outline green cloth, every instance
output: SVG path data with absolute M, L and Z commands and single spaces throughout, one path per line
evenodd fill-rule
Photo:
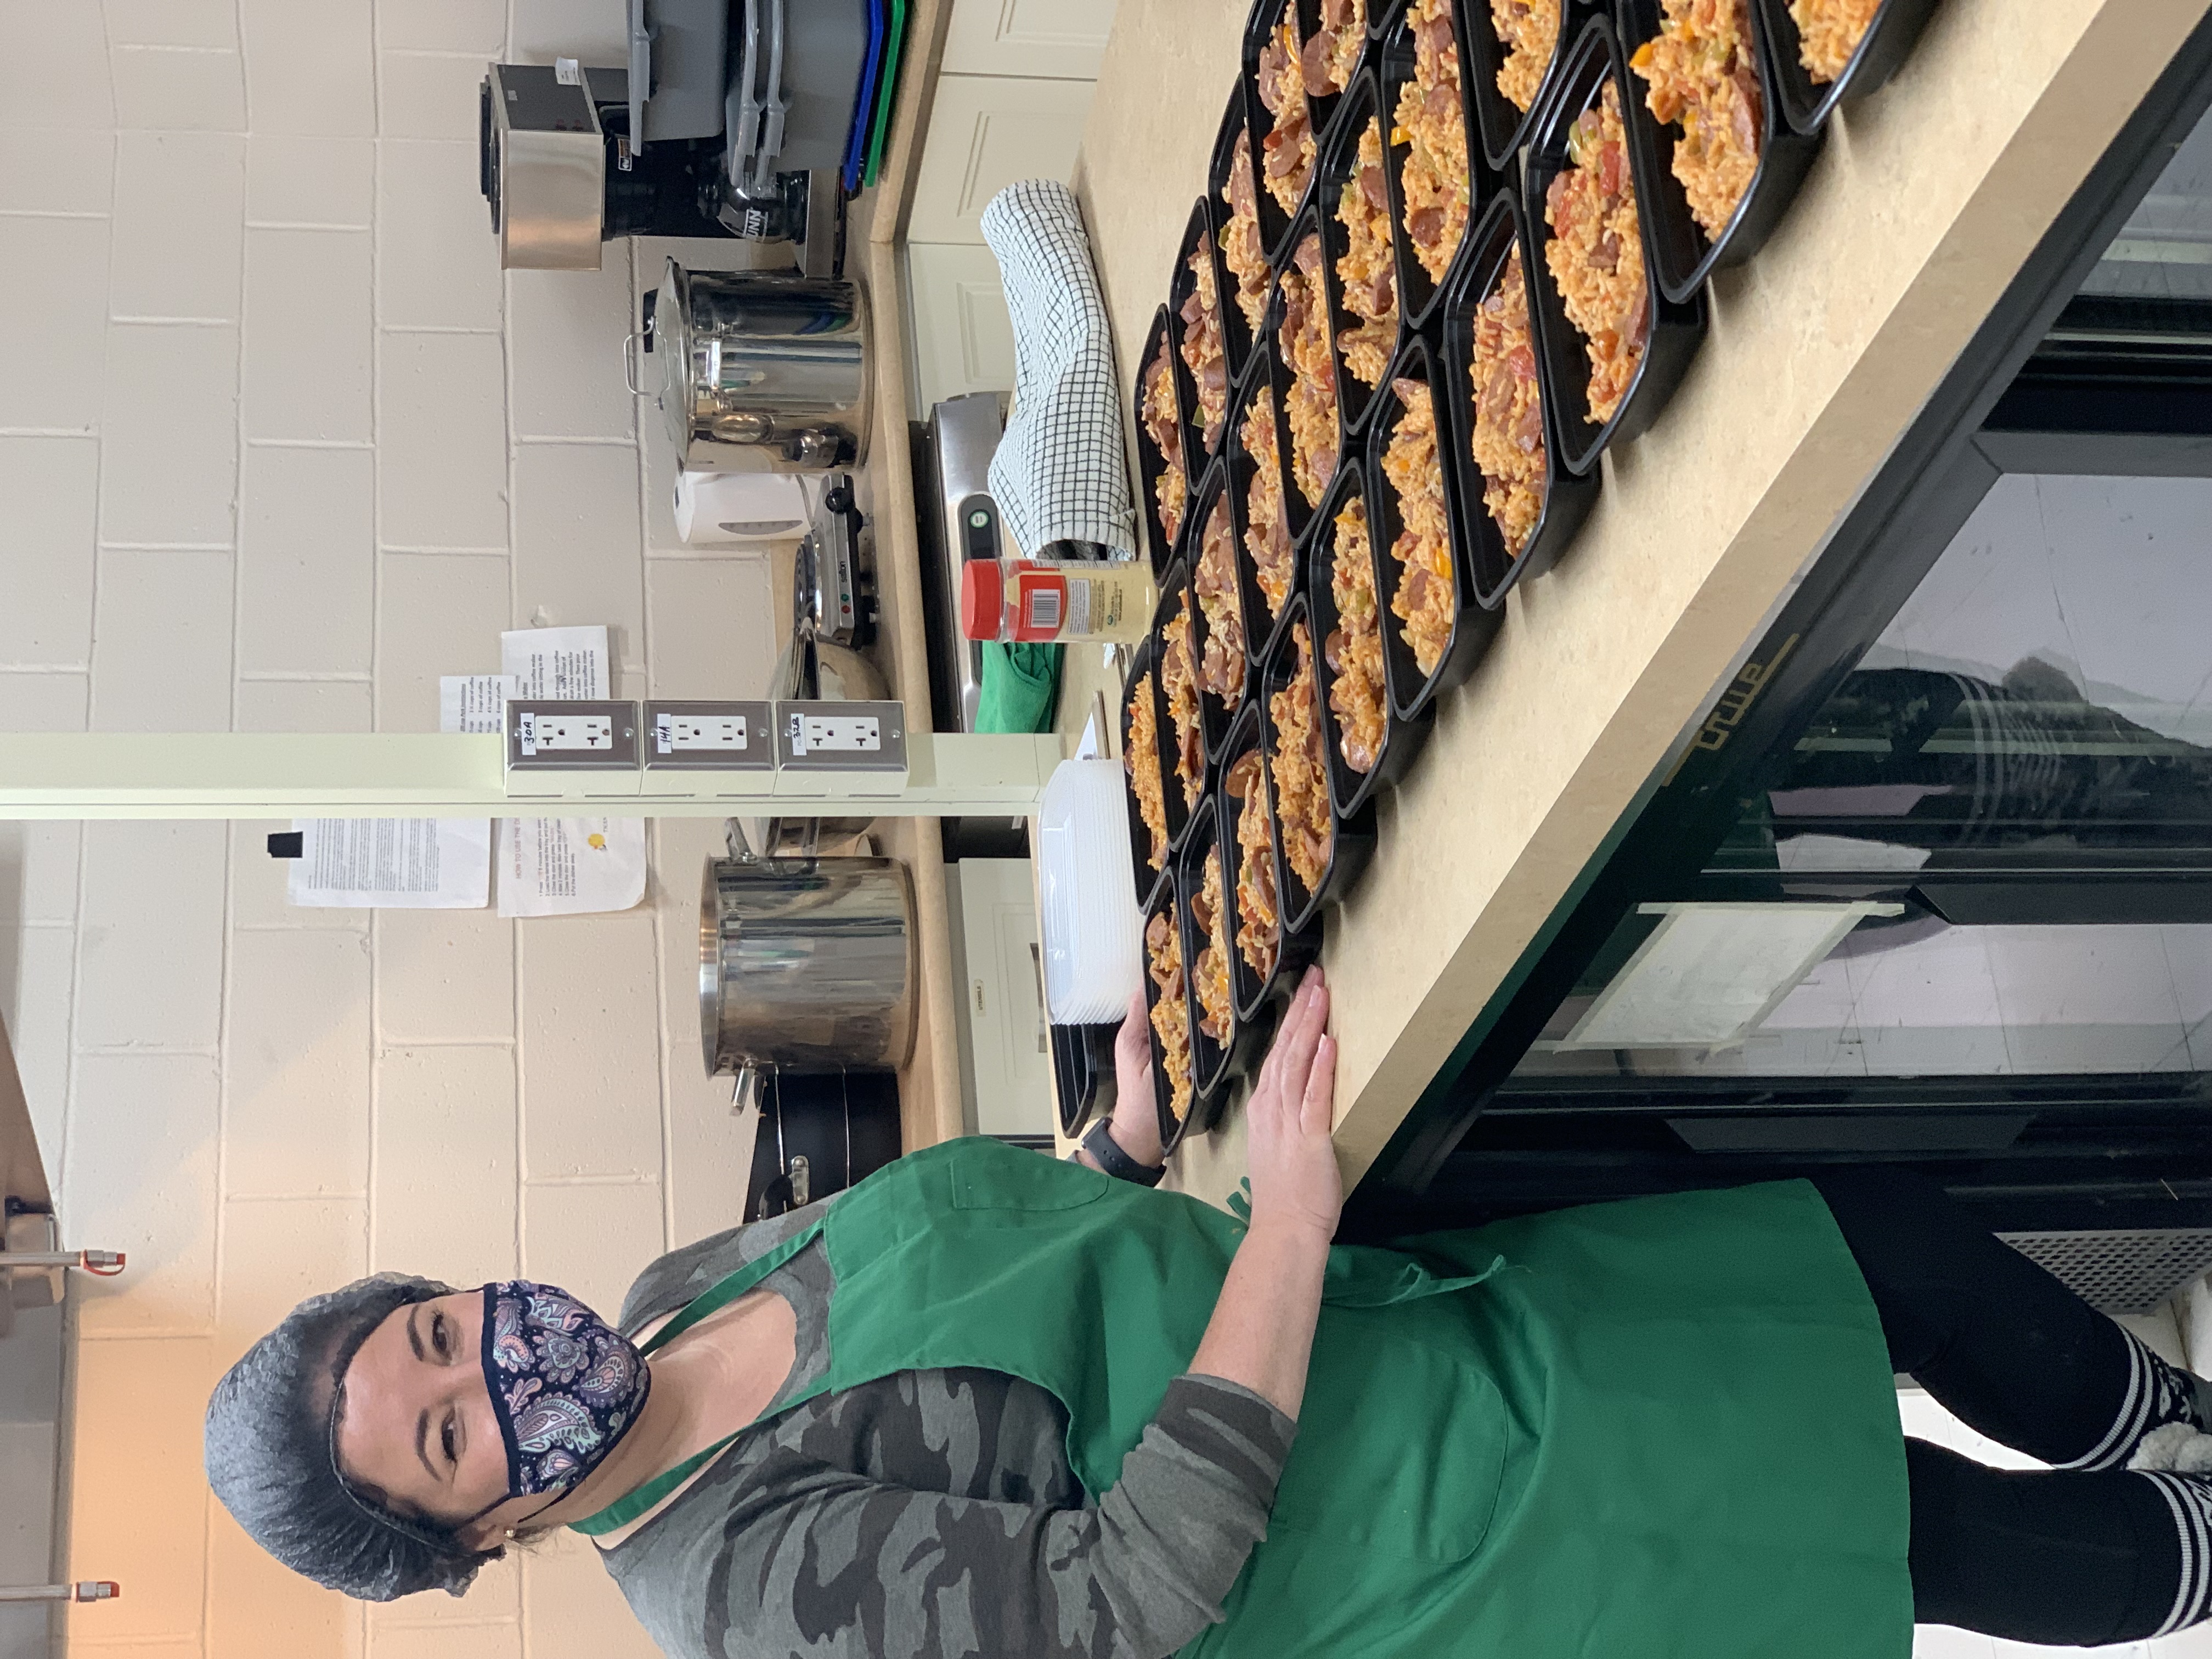
M 1268 1525 L 1215 1624 L 1183 1650 L 1187 1659 L 1902 1659 L 1912 1644 L 1903 1441 L 1886 1350 L 1865 1285 L 1818 1194 L 1802 1181 L 1614 1203 L 1331 1254 L 1300 1429 Z M 824 1393 L 907 1370 L 978 1367 L 1025 1378 L 1054 1393 L 1067 1412 L 1069 1463 L 1094 1498 L 1106 1488 L 1198 1346 L 1243 1227 L 1211 1207 L 977 1137 L 900 1158 L 831 1204 L 817 1228 L 836 1277 Z M 757 1262 L 692 1304 L 702 1316 L 758 1282 Z
M 1057 702 L 1063 647 L 1054 645 L 988 642 L 982 646 L 982 668 L 978 702 L 977 732 L 986 733 L 1034 733 L 1050 730 Z

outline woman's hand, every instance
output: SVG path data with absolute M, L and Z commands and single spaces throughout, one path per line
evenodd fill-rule
M 1115 1047 L 1116 1101 L 1108 1129 L 1112 1140 L 1131 1158 L 1147 1168 L 1157 1168 L 1164 1162 L 1152 1078 L 1149 1013 L 1141 986 L 1133 996 L 1117 1033 Z M 1101 1167 L 1088 1152 L 1078 1151 L 1078 1160 L 1091 1168 Z
M 1343 1199 L 1331 1137 L 1335 1043 L 1324 1033 L 1329 1000 L 1322 973 L 1315 968 L 1300 987 L 1248 1101 L 1248 1161 L 1252 1203 L 1250 1224 L 1238 1246 L 1191 1368 L 1194 1373 L 1222 1377 L 1251 1389 L 1295 1420 L 1301 1407 L 1329 1251 Z
M 1109 1132 L 1115 1143 L 1132 1158 L 1150 1169 L 1164 1163 L 1158 1109 L 1152 1080 L 1150 1022 L 1145 994 L 1141 986 L 1133 994 L 1115 1041 L 1116 1101 Z
M 1283 1224 L 1315 1231 L 1324 1243 L 1334 1236 L 1343 1202 L 1341 1179 L 1331 1139 L 1336 1044 L 1325 1030 L 1330 1000 L 1322 972 L 1317 966 L 1309 969 L 1279 1030 L 1246 1105 L 1253 1228 Z

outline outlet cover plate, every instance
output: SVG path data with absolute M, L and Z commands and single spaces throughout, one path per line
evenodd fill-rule
M 908 769 L 904 705 L 896 702 L 836 701 L 795 701 L 776 702 L 775 727 L 777 763 L 781 769 L 805 772 L 876 772 L 905 775 Z
M 775 766 L 772 704 L 764 701 L 653 701 L 646 702 L 643 725 L 644 763 L 647 770 L 769 771 Z
M 638 768 L 637 704 L 626 701 L 531 700 L 507 702 L 504 725 L 507 766 L 511 771 L 634 771 Z

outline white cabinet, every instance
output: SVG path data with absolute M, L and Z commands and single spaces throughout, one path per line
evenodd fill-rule
M 910 416 L 924 420 L 934 403 L 973 392 L 1013 389 L 1013 337 L 995 260 L 982 242 L 979 218 L 994 196 L 1017 179 L 1071 179 L 1088 114 L 1097 66 L 1114 21 L 1114 0 L 956 0 L 925 133 L 907 232 Z
M 907 236 L 913 242 L 981 242 L 980 217 L 985 206 L 1004 186 L 1018 179 L 1048 178 L 1066 181 L 1073 173 L 1092 94 L 1091 82 L 947 74 L 939 79 L 916 182 Z
M 909 337 L 915 360 L 910 366 L 915 418 L 924 418 L 934 403 L 977 391 L 1011 391 L 1014 385 L 1014 342 L 996 259 L 988 248 L 979 244 L 910 244 L 907 251 L 912 318 Z
M 945 72 L 1094 81 L 1114 19 L 1115 8 L 1109 0 L 958 0 L 953 9 L 942 66 Z
M 966 859 L 945 866 L 962 1001 L 960 1021 L 963 1085 L 969 1126 L 981 1134 L 1050 1136 L 1054 1132 L 1048 1027 L 1043 1006 L 1037 913 L 1031 863 L 1028 860 Z

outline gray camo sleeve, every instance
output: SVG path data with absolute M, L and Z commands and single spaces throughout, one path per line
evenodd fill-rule
M 1164 1659 L 1222 1617 L 1221 1604 L 1261 1538 L 1296 1425 L 1258 1395 L 1222 1379 L 1188 1376 L 1173 1382 L 1140 1443 L 1126 1455 L 1117 1482 L 1094 1507 L 991 1501 L 889 1486 L 823 1465 L 805 1479 L 780 1480 L 766 1512 L 732 1518 L 728 1534 L 750 1533 L 751 1547 L 725 1553 L 710 1577 L 709 1650 L 733 1659 L 784 1654 L 835 1659 Z

